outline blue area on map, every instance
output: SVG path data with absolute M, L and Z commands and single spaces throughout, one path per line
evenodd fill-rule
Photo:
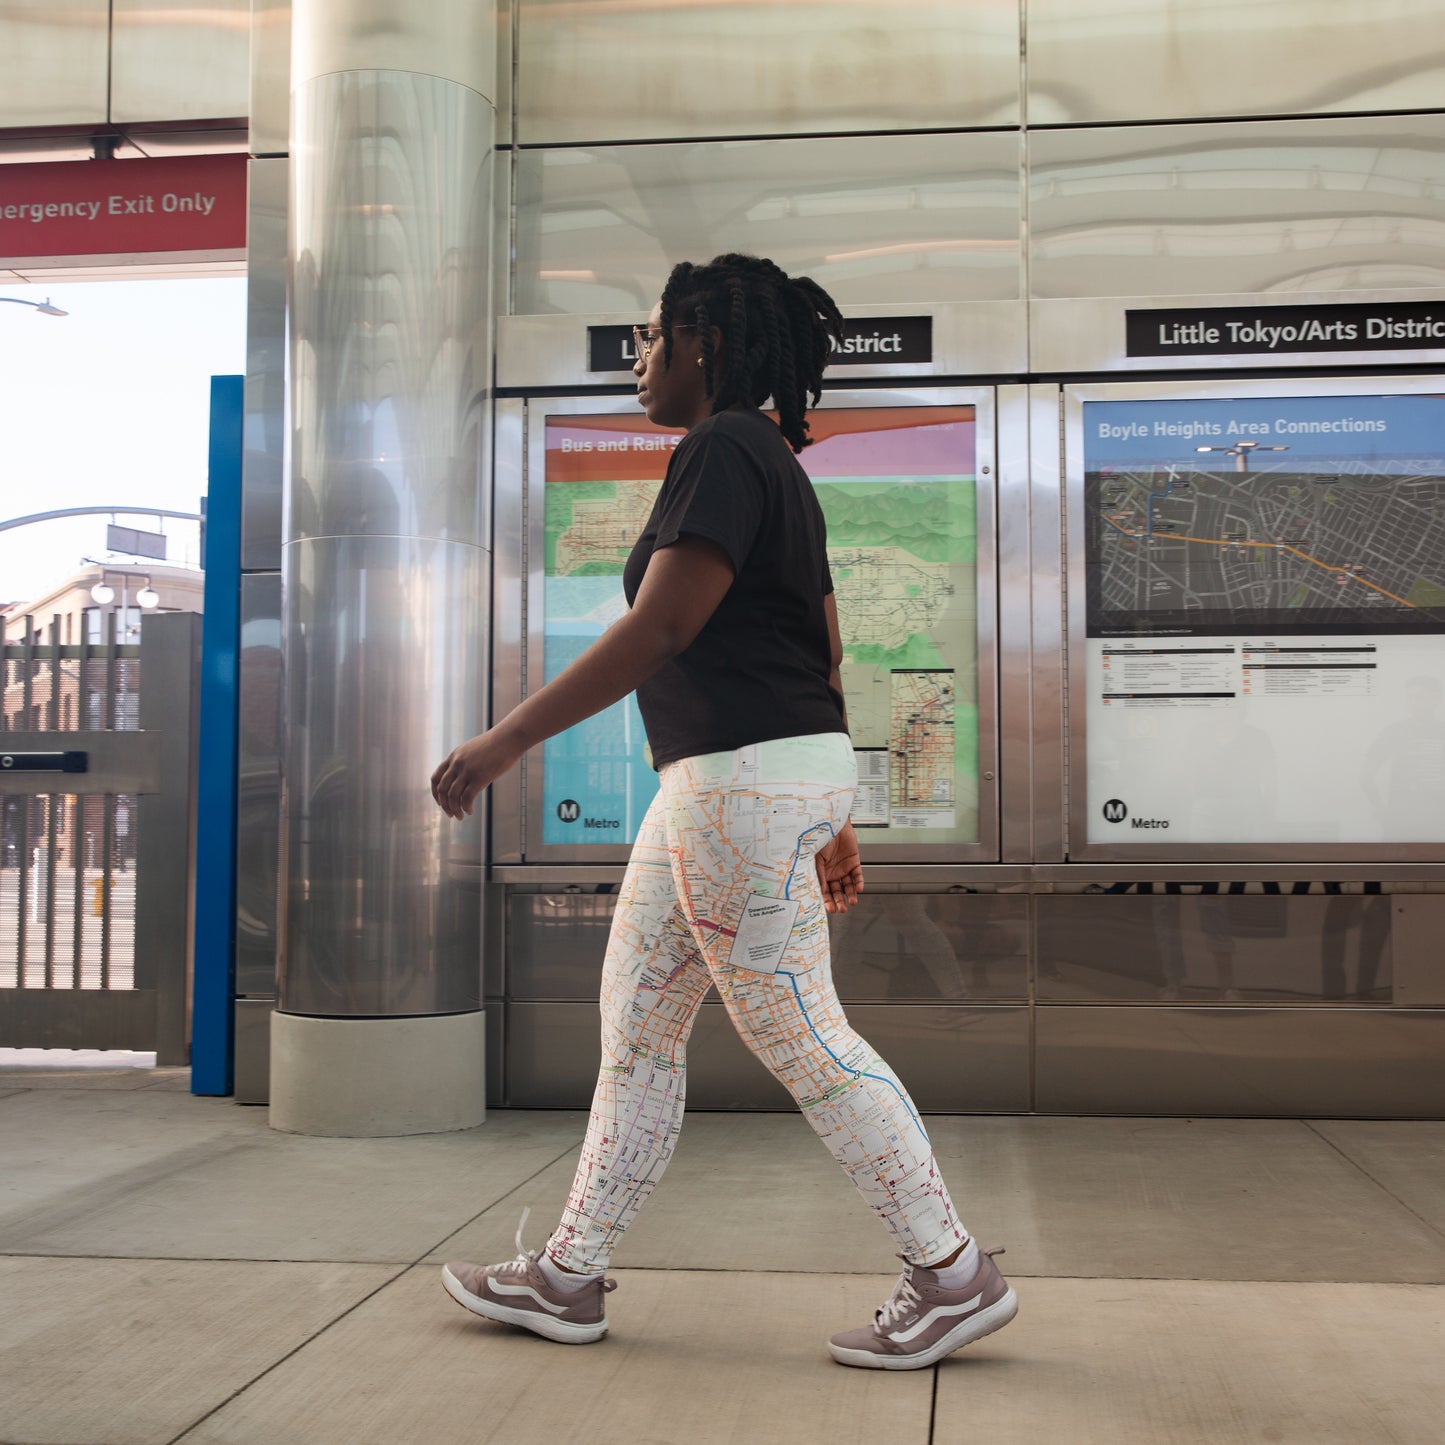
M 1364 464 L 1374 472 L 1410 474 L 1445 470 L 1445 396 L 1347 396 L 1084 402 L 1084 460 L 1087 473 L 1110 467 L 1138 468 L 1142 464 L 1187 464 L 1191 470 L 1235 470 L 1236 458 L 1221 450 L 1199 452 L 1198 447 L 1227 448 L 1243 440 L 1259 447 L 1249 459 L 1250 470 L 1333 471 L 1341 460 Z M 1277 445 L 1288 450 L 1266 451 Z
M 549 845 L 631 844 L 659 783 L 644 754 L 645 732 L 634 694 L 544 743 L 542 794 L 542 843 Z M 547 618 L 544 627 L 544 677 L 549 682 L 574 660 L 605 630 L 602 624 L 583 615 L 621 596 L 620 578 L 547 578 Z

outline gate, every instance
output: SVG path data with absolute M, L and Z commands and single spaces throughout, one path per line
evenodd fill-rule
M 143 619 L 139 644 L 119 642 L 114 611 L 102 641 L 63 642 L 60 615 L 42 630 L 27 616 L 23 641 L 4 643 L 0 698 L 0 1046 L 155 1051 L 159 1065 L 188 1063 L 188 1002 L 200 615 L 189 613 L 153 614 Z M 85 754 L 86 772 L 30 770 L 30 753 Z

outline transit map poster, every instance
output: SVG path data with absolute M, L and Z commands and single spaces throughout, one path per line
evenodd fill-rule
M 814 443 L 800 455 L 824 510 L 845 657 L 841 675 L 860 777 L 853 818 L 870 842 L 953 843 L 978 841 L 977 562 L 974 411 L 973 407 L 822 409 L 809 416 Z M 621 570 L 645 523 L 680 433 L 660 432 L 638 415 L 556 415 L 545 418 L 543 651 L 545 679 L 555 677 L 625 610 Z M 543 745 L 542 842 L 562 846 L 631 842 L 656 788 L 635 698 L 630 697 Z
M 1307 396 L 1084 402 L 1083 501 L 1086 564 L 1087 840 L 1105 844 L 1407 844 L 1445 841 L 1445 397 L 1429 395 Z

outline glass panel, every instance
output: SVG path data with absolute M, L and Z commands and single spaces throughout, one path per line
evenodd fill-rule
M 979 842 L 976 413 L 972 406 L 822 409 L 810 415 L 814 443 L 801 456 L 825 514 L 844 652 L 842 677 L 861 782 L 852 818 L 870 843 L 956 844 Z M 550 682 L 624 611 L 621 571 L 646 522 L 677 436 L 654 429 L 642 415 L 549 416 L 545 420 L 543 670 Z M 566 846 L 630 843 L 656 790 L 636 701 L 632 696 L 544 744 L 540 842 Z
M 677 259 L 705 260 L 724 248 L 769 256 L 791 274 L 809 274 L 842 305 L 932 303 L 1016 299 L 1020 294 L 1020 136 L 1015 132 L 523 150 L 517 157 L 515 310 L 520 313 L 622 313 L 645 317 Z
M 1349 111 L 1430 109 L 1438 107 L 1443 83 L 1441 56 L 1445 46 L 1445 12 L 1436 0 L 1393 0 L 1365 7 L 1352 0 L 1253 0 L 1247 4 L 1221 5 L 1218 0 L 1115 0 L 1106 7 L 1069 0 L 1028 0 L 1028 113 L 1031 124 Z
M 1019 113 L 1019 8 L 1015 3 L 963 4 L 955 0 L 890 0 L 886 13 L 843 0 L 813 0 L 807 4 L 738 4 L 738 0 L 664 0 L 659 4 L 578 6 L 574 0 L 519 0 L 518 139 L 527 145 L 591 139 L 636 140 L 670 137 L 846 132 L 1017 124 Z
M 1392 983 L 1389 897 L 1338 892 L 1330 896 L 1215 894 L 1039 896 L 1037 999 L 1046 1002 L 1149 1001 L 1227 1002 L 1390 1001 Z
M 1034 297 L 1154 297 L 1191 294 L 1326 292 L 1445 286 L 1445 116 L 1418 117 L 1039 131 L 1030 132 L 1030 287 Z

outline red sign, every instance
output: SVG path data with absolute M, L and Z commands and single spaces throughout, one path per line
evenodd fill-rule
M 246 233 L 246 155 L 230 153 L 169 158 L 0 165 L 0 262 L 34 258 L 154 253 L 243 251 Z

